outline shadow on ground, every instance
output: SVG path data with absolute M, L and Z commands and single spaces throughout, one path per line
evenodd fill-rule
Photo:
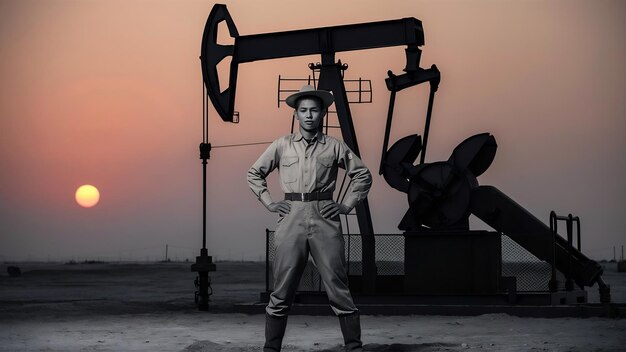
M 364 345 L 364 352 L 425 352 L 448 351 L 457 351 L 460 346 L 454 344 L 440 343 L 425 343 L 421 344 L 368 344 Z M 238 346 L 224 345 L 205 340 L 206 341 L 197 341 L 180 352 L 258 352 L 262 346 Z M 329 349 L 305 348 L 294 346 L 288 344 L 282 347 L 282 351 L 287 352 L 344 352 L 344 346 L 338 345 Z

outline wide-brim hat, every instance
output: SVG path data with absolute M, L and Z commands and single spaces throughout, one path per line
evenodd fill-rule
M 322 90 L 316 90 L 313 86 L 309 85 L 304 85 L 299 92 L 293 94 L 287 97 L 286 100 L 287 105 L 293 108 L 297 108 L 296 105 L 297 100 L 302 97 L 311 96 L 319 98 L 324 104 L 323 108 L 326 108 L 332 104 L 334 100 L 333 96 L 330 92 Z

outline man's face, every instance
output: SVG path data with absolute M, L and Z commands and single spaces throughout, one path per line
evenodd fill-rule
M 296 111 L 296 117 L 298 120 L 301 128 L 307 131 L 316 132 L 320 123 L 325 115 L 325 109 L 323 109 L 320 103 L 317 99 L 304 97 L 299 100 Z

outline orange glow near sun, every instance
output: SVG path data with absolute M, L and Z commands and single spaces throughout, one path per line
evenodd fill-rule
M 75 194 L 75 198 L 78 204 L 83 207 L 88 208 L 95 206 L 99 202 L 100 194 L 98 190 L 95 186 L 89 185 L 82 185 L 76 190 Z

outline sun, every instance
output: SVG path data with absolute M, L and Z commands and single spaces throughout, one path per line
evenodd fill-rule
M 95 206 L 99 202 L 100 194 L 98 190 L 95 186 L 89 185 L 82 185 L 76 190 L 75 194 L 75 198 L 78 204 L 83 207 L 88 208 Z

